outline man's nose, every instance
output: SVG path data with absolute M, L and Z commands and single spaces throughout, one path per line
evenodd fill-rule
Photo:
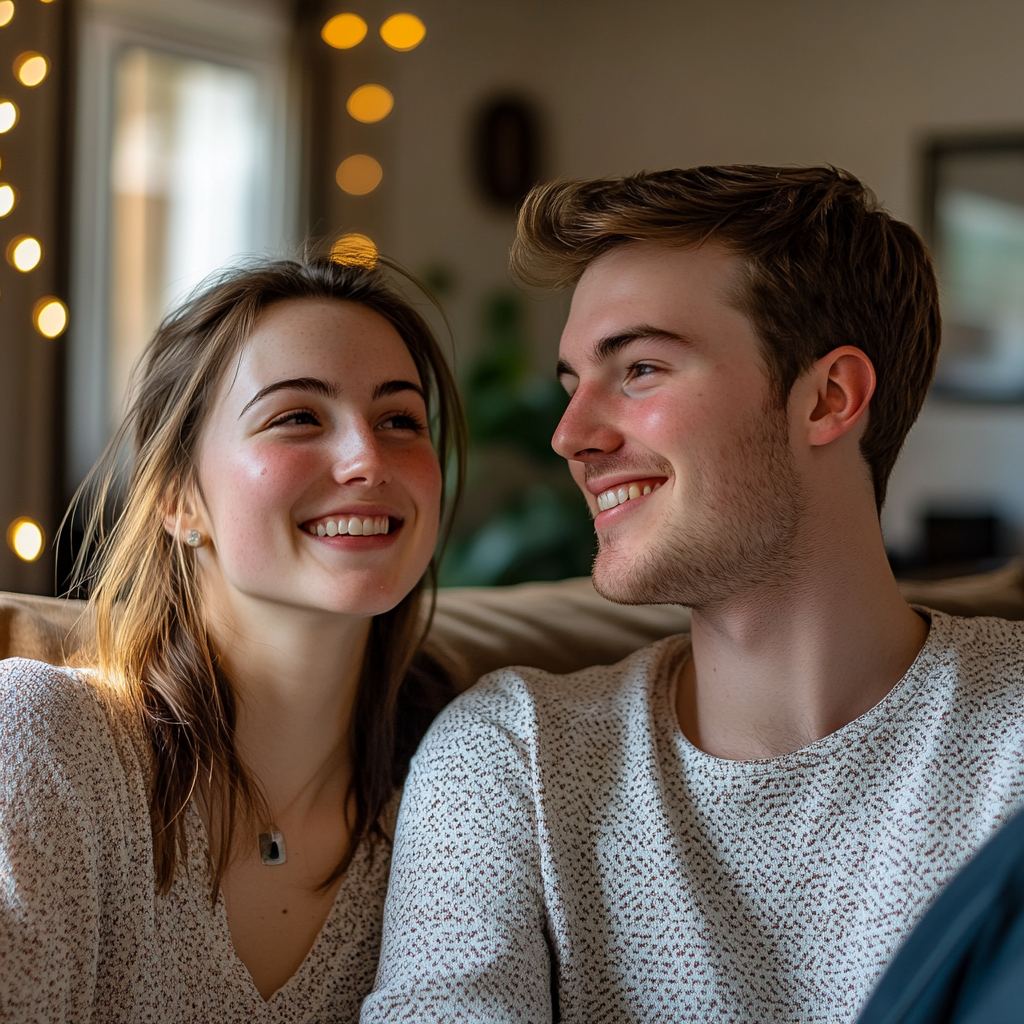
M 553 435 L 552 446 L 554 450 L 568 460 L 585 461 L 588 456 L 604 454 L 618 449 L 623 443 L 622 435 L 615 425 L 612 403 L 597 390 L 581 386 L 574 393 Z

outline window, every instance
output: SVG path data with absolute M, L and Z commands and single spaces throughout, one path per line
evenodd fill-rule
M 81 68 L 72 270 L 72 318 L 69 377 L 68 487 L 81 480 L 121 420 L 131 369 L 161 318 L 210 273 L 252 251 L 279 251 L 294 240 L 297 147 L 289 139 L 288 44 L 291 28 L 282 8 L 264 4 L 172 5 L 136 0 L 137 18 L 95 3 L 85 7 Z

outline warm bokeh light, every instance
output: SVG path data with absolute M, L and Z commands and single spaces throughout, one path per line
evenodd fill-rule
M 414 15 L 406 13 L 401 13 L 390 16 L 383 24 L 380 30 L 381 37 L 388 46 L 399 51 L 405 51 L 412 50 L 421 43 L 426 33 L 426 29 L 422 21 Z
M 370 84 L 358 87 L 350 96 L 346 104 L 347 111 L 354 119 L 363 123 L 375 123 L 386 117 L 391 111 L 394 105 L 394 100 L 391 92 L 382 86 Z
M 0 0 L 0 27 L 6 26 L 13 18 L 15 11 L 15 6 L 13 0 Z
M 37 86 L 45 79 L 49 69 L 48 60 L 42 55 L 31 51 L 27 51 L 19 55 L 14 62 L 14 74 L 22 84 L 29 87 Z
M 364 195 L 374 190 L 379 184 L 383 175 L 382 167 L 373 157 L 363 154 L 359 154 L 348 157 L 340 164 L 336 172 L 336 181 L 340 188 L 348 194 L 357 195 Z
M 8 184 L 0 184 L 0 217 L 3 217 L 10 213 L 14 206 L 16 201 L 16 195 L 12 186 Z
M 68 313 L 67 308 L 61 300 L 51 296 L 47 296 L 37 302 L 33 311 L 33 323 L 39 333 L 48 338 L 55 338 L 62 334 L 67 327 L 68 319 Z
M 0 133 L 8 132 L 15 125 L 18 119 L 18 110 L 15 104 L 7 99 L 0 102 Z
M 38 240 L 30 236 L 20 236 L 11 241 L 8 247 L 7 254 L 8 262 L 18 270 L 24 272 L 28 272 L 34 269 L 39 263 L 42 257 L 42 247 Z
M 349 49 L 359 44 L 365 37 L 367 33 L 367 22 L 357 15 L 349 13 L 337 14 L 327 21 L 321 31 L 321 37 L 329 45 L 338 49 Z
M 21 517 L 11 523 L 7 533 L 8 544 L 17 556 L 24 561 L 30 562 L 36 560 L 43 551 L 44 543 L 44 534 L 40 525 L 28 517 Z
M 377 248 L 371 239 L 365 235 L 358 233 L 349 233 L 338 239 L 332 247 L 331 254 L 333 260 L 343 265 L 353 266 L 372 267 L 376 265 L 378 258 L 378 252 Z

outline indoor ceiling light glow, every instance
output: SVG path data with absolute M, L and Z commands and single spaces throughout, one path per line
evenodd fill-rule
M 386 117 L 392 110 L 394 103 L 393 97 L 389 90 L 379 85 L 367 84 L 356 89 L 349 97 L 346 106 L 347 111 L 354 119 L 363 123 L 375 123 Z
M 13 0 L 0 0 L 0 27 L 6 26 L 13 18 L 15 11 L 15 6 Z
M 68 313 L 67 308 L 61 300 L 51 296 L 47 296 L 37 302 L 33 311 L 33 322 L 38 332 L 48 338 L 55 338 L 61 335 L 67 327 L 68 319 Z
M 47 59 L 40 54 L 31 51 L 27 51 L 19 55 L 14 62 L 14 74 L 22 84 L 29 87 L 37 86 L 46 78 L 49 68 Z
M 331 252 L 332 259 L 336 262 L 343 265 L 371 268 L 376 265 L 378 258 L 378 252 L 377 248 L 371 239 L 365 235 L 358 233 L 349 233 L 338 239 L 332 247 Z
M 359 154 L 348 157 L 340 164 L 336 172 L 336 182 L 347 193 L 353 195 L 365 195 L 374 190 L 380 183 L 383 173 L 380 163 L 369 155 Z
M 27 517 L 22 517 L 12 522 L 7 533 L 8 544 L 17 556 L 24 561 L 29 562 L 36 560 L 42 552 L 44 545 L 44 536 L 42 528 L 33 520 Z
M 34 269 L 39 263 L 42 257 L 42 247 L 38 240 L 30 236 L 20 236 L 11 241 L 8 247 L 7 254 L 8 262 L 18 270 L 24 272 L 28 272 Z
M 18 119 L 18 109 L 14 103 L 8 100 L 0 101 L 0 134 L 9 131 L 16 123 Z
M 321 31 L 321 37 L 328 45 L 338 49 L 347 49 L 356 46 L 363 40 L 367 33 L 367 22 L 356 14 L 344 13 L 333 17 L 326 22 Z
M 408 51 L 413 49 L 421 43 L 426 33 L 426 29 L 422 21 L 414 15 L 406 13 L 401 13 L 390 16 L 383 24 L 380 30 L 381 37 L 388 46 L 399 51 Z
M 13 187 L 8 184 L 0 184 L 0 217 L 6 216 L 13 208 L 16 202 L 16 195 Z

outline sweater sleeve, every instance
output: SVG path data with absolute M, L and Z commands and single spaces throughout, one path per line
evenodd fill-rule
M 530 731 L 521 727 L 524 699 L 500 690 L 491 680 L 454 702 L 435 723 L 414 760 L 399 815 L 376 991 L 365 1001 L 360 1024 L 401 1021 L 552 1022 L 552 964 L 549 952 L 535 794 L 535 769 Z
M 95 804 L 103 795 L 90 783 L 87 752 L 91 739 L 107 729 L 103 711 L 71 674 L 39 663 L 13 659 L 0 665 L 0 1021 L 80 1022 L 91 1019 L 99 954 L 100 902 Z

